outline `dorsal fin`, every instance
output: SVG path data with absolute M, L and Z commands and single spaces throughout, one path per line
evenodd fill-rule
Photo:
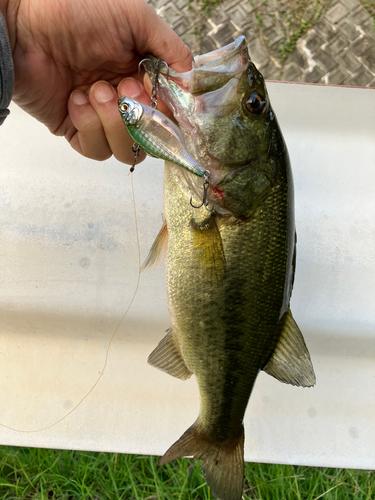
M 290 309 L 288 309 L 283 328 L 279 340 L 271 357 L 263 370 L 277 379 L 282 382 L 297 386 L 310 387 L 314 386 L 316 381 L 315 375 L 308 350 L 301 332 L 292 315 Z

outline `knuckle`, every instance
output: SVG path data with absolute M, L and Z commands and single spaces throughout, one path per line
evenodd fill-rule
M 94 133 L 100 131 L 103 127 L 99 117 L 96 115 L 89 115 L 91 116 L 87 116 L 85 120 L 83 120 L 79 129 L 80 132 L 86 132 Z
M 94 153 L 92 153 L 89 155 L 84 155 L 91 159 L 98 161 L 103 161 L 107 160 L 112 156 L 112 152 L 110 151 L 98 151 Z
M 133 157 L 132 157 L 128 155 L 123 152 L 116 152 L 115 151 L 114 156 L 116 159 L 118 161 L 125 164 L 130 165 L 133 163 Z

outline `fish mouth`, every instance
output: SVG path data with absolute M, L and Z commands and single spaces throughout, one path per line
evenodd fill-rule
M 184 73 L 179 73 L 169 68 L 167 79 L 169 76 L 183 89 L 193 95 L 198 95 L 215 90 L 223 86 L 232 78 L 241 75 L 246 69 L 250 60 L 246 41 L 244 36 L 240 36 L 233 42 L 225 46 L 202 55 L 195 56 L 191 70 Z M 166 68 L 161 67 L 160 72 L 165 75 L 167 74 Z
M 208 107 L 212 110 L 214 102 L 215 114 L 228 113 L 237 103 L 237 88 L 242 76 L 247 70 L 251 61 L 249 55 L 245 37 L 240 35 L 235 41 L 225 46 L 202 55 L 195 56 L 191 70 L 184 73 L 178 73 L 170 68 L 167 70 L 164 65 L 159 65 L 158 82 L 158 94 L 163 101 L 171 110 L 178 123 L 184 127 L 190 128 L 186 122 L 193 114 Z M 158 60 L 152 56 L 145 61 L 144 67 L 150 79 L 154 82 L 154 64 Z
M 182 137 L 189 152 L 198 163 L 204 165 L 211 173 L 211 181 L 212 185 L 220 179 L 224 172 L 234 162 L 237 166 L 238 160 L 242 164 L 242 158 L 233 160 L 228 150 L 234 146 L 228 143 L 233 127 L 240 128 L 238 120 L 242 120 L 242 102 L 244 94 L 248 88 L 248 75 L 251 64 L 245 37 L 241 35 L 233 42 L 222 48 L 195 57 L 190 72 L 179 73 L 169 68 L 168 72 L 163 64 L 159 64 L 157 80 L 157 95 L 168 106 L 180 128 Z M 152 58 L 145 60 L 144 67 L 151 81 L 155 80 L 155 63 L 158 59 Z M 234 136 L 238 142 L 239 131 L 234 131 Z
M 246 40 L 244 36 L 239 36 L 235 41 L 225 46 L 202 55 L 195 56 L 190 71 L 182 73 L 177 72 L 170 68 L 166 69 L 164 64 L 159 64 L 158 85 L 162 100 L 170 107 L 171 96 L 174 101 L 179 100 L 189 100 L 185 94 L 196 96 L 212 91 L 222 87 L 230 80 L 235 77 L 239 77 L 248 67 L 250 60 Z M 154 64 L 158 60 L 153 55 L 145 60 L 144 68 L 152 82 L 154 79 Z

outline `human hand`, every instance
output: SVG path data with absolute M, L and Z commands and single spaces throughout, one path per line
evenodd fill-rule
M 7 24 L 15 69 L 15 86 L 13 100 L 22 108 L 47 126 L 53 134 L 65 136 L 75 150 L 87 157 L 102 160 L 114 155 L 120 161 L 131 164 L 134 156 L 131 152 L 132 140 L 125 130 L 117 108 L 118 96 L 126 95 L 146 104 L 151 101 L 138 72 L 138 63 L 146 53 L 151 53 L 167 62 L 176 72 L 190 70 L 192 58 L 191 52 L 181 40 L 155 13 L 143 0 L 4 0 L 0 1 Z M 162 104 L 160 110 L 166 111 Z

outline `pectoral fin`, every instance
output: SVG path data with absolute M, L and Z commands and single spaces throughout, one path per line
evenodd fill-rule
M 168 238 L 168 233 L 166 221 L 164 220 L 161 228 L 150 250 L 148 255 L 141 268 L 141 272 L 145 271 L 154 265 L 156 265 L 161 258 L 166 247 Z
M 315 375 L 309 353 L 300 330 L 293 318 L 290 309 L 287 313 L 284 325 L 277 345 L 271 357 L 263 370 L 277 379 L 282 382 L 297 386 L 312 387 L 316 381 Z
M 190 223 L 193 233 L 193 247 L 198 256 L 196 272 L 204 273 L 208 281 L 214 286 L 219 286 L 222 282 L 226 268 L 226 261 L 221 237 L 216 220 L 216 215 L 210 215 L 204 220 L 198 223 L 193 218 Z
M 188 369 L 182 356 L 176 340 L 173 334 L 173 330 L 169 329 L 167 334 L 160 342 L 148 358 L 148 363 L 153 366 L 177 378 L 184 380 L 188 379 L 193 373 Z

